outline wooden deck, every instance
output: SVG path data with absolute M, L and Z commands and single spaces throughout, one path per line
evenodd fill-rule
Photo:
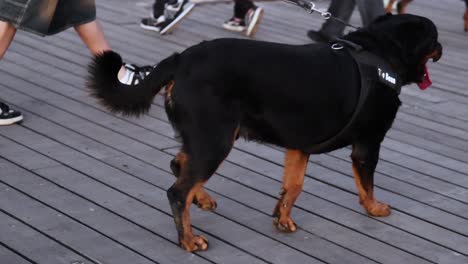
M 169 263 L 415 263 L 468 263 L 468 34 L 462 32 L 463 2 L 454 0 L 417 0 L 408 11 L 428 16 L 437 23 L 444 48 L 444 57 L 439 63 L 430 65 L 434 86 L 423 93 L 414 86 L 406 87 L 401 96 L 404 104 L 392 129 L 384 142 L 376 177 L 377 197 L 393 206 L 392 216 L 385 218 L 368 217 L 359 205 L 352 175 L 348 149 L 311 157 L 304 188 L 293 212 L 299 231 L 289 235 L 278 233 L 272 226 L 271 213 L 277 199 L 282 175 L 283 151 L 273 147 L 240 141 L 207 187 L 218 201 L 217 212 L 208 213 L 192 208 L 193 228 L 210 238 L 210 251 L 192 254 L 178 248 L 176 234 L 165 191 L 174 181 L 168 165 L 178 147 L 158 97 L 149 115 L 139 119 L 115 116 L 102 109 L 87 93 L 83 85 L 90 54 L 72 30 L 45 39 L 20 32 L 0 66 L 0 98 L 24 112 L 26 120 L 20 125 L 0 127 L 0 264 L 36 263 L 105 263 L 118 264 Z M 223 30 L 219 25 L 232 14 L 232 3 L 204 4 L 198 6 L 173 34 L 164 37 L 139 29 L 138 20 L 149 13 L 150 1 L 98 0 L 98 16 L 114 49 L 123 54 L 126 61 L 141 64 L 153 64 L 172 53 L 207 39 L 241 36 Z M 256 39 L 295 44 L 307 43 L 306 30 L 319 27 L 322 21 L 319 15 L 310 15 L 298 8 L 281 2 L 260 2 L 266 13 Z M 351 23 L 361 23 L 357 13 Z M 319 1 L 319 7 L 326 7 L 327 1 Z

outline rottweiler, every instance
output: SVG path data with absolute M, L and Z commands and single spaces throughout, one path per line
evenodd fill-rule
M 118 82 L 117 74 L 122 64 L 121 56 L 114 52 L 106 52 L 95 57 L 90 64 L 88 84 L 92 95 L 99 99 L 110 111 L 136 116 L 147 113 L 156 94 L 165 88 L 165 110 L 174 129 L 180 133 L 182 144 L 180 151 L 170 164 L 176 180 L 167 192 L 181 247 L 188 251 L 207 250 L 208 239 L 192 233 L 189 211 L 192 202 L 206 210 L 215 210 L 216 202 L 203 187 L 229 153 L 238 137 L 276 145 L 286 149 L 284 175 L 281 197 L 274 210 L 274 225 L 281 231 L 292 232 L 298 229 L 291 217 L 291 210 L 302 189 L 305 171 L 310 154 L 322 153 L 352 145 L 352 166 L 360 203 L 371 216 L 388 216 L 391 207 L 376 200 L 373 193 L 373 176 L 379 157 L 380 145 L 391 126 L 401 104 L 398 90 L 394 86 L 416 83 L 423 89 L 430 85 L 426 62 L 430 59 L 437 62 L 442 54 L 442 47 L 438 40 L 438 32 L 433 22 L 426 18 L 413 15 L 386 15 L 378 18 L 366 27 L 350 33 L 337 42 L 302 45 L 290 45 L 250 40 L 232 39 L 219 39 L 203 42 L 162 60 L 142 82 L 131 87 Z M 387 65 L 385 70 L 376 65 L 372 70 L 362 71 L 357 57 L 363 52 Z M 365 101 L 363 94 L 366 89 Z

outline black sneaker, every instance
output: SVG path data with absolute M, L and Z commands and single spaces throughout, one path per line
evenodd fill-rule
M 186 0 L 179 0 L 172 4 L 165 4 L 165 14 L 157 18 L 153 18 L 151 17 L 142 19 L 140 25 L 142 28 L 158 32 L 162 35 L 172 32 L 180 23 L 182 19 L 189 15 L 195 6 L 196 5 Z
M 253 37 L 256 33 L 264 12 L 262 8 L 258 7 L 250 8 L 246 14 L 244 19 L 234 17 L 227 21 L 223 22 L 223 28 L 230 31 L 237 32 L 245 32 L 248 37 Z
M 165 16 L 161 16 L 158 18 L 149 17 L 147 18 L 143 18 L 141 21 L 140 26 L 145 29 L 154 31 L 159 33 L 160 32 L 163 25 L 166 24 L 166 20 Z
M 150 73 L 154 68 L 154 66 L 144 66 L 140 67 L 133 64 L 130 64 L 126 63 L 122 65 L 126 68 L 127 72 L 125 76 L 119 81 L 123 83 L 123 84 L 130 85 L 136 85 L 140 83 L 146 76 L 150 74 Z
M 242 32 L 245 30 L 246 26 L 244 20 L 239 18 L 234 17 L 223 23 L 223 28 L 230 31 L 237 32 Z
M 247 13 L 245 17 L 246 31 L 246 36 L 251 37 L 253 37 L 256 33 L 258 29 L 260 22 L 262 19 L 264 11 L 262 8 L 258 7 L 252 7 Z
M 23 119 L 21 112 L 14 110 L 10 109 L 9 106 L 4 103 L 0 102 L 0 125 L 9 125 L 17 123 L 22 121 Z

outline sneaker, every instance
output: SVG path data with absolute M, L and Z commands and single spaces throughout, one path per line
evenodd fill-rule
M 230 31 L 239 32 L 245 32 L 248 37 L 253 37 L 256 33 L 258 29 L 259 24 L 263 16 L 263 9 L 259 7 L 255 7 L 248 10 L 246 14 L 244 19 L 234 17 L 227 21 L 223 23 L 223 28 Z
M 246 26 L 244 20 L 239 18 L 234 17 L 229 20 L 224 22 L 223 24 L 223 28 L 230 31 L 238 32 L 242 32 L 245 30 Z
M 161 16 L 157 18 L 158 19 L 151 17 L 141 19 L 140 26 L 145 29 L 154 31 L 159 33 L 164 24 L 165 24 L 166 20 L 165 16 Z
M 144 66 L 140 67 L 133 64 L 124 63 L 122 67 L 125 67 L 127 71 L 125 75 L 120 81 L 122 83 L 128 85 L 136 85 L 140 83 L 144 78 L 150 74 L 150 73 L 154 68 L 154 66 Z
M 166 5 L 165 10 L 165 16 L 169 19 L 162 25 L 160 33 L 162 35 L 172 32 L 180 23 L 181 21 L 191 13 L 195 5 L 187 0 L 179 0 L 174 4 L 170 4 Z
M 0 125 L 9 125 L 17 123 L 23 120 L 23 116 L 22 116 L 21 112 L 14 110 L 10 109 L 9 106 L 4 103 L 0 102 Z
M 182 19 L 189 15 L 195 6 L 196 5 L 186 0 L 179 0 L 173 4 L 165 4 L 165 14 L 157 18 L 150 17 L 148 18 L 143 18 L 141 21 L 140 26 L 145 29 L 154 31 L 158 32 L 162 35 L 172 32 L 180 23 Z
M 247 13 L 245 21 L 246 27 L 246 35 L 249 37 L 253 37 L 256 33 L 258 29 L 261 20 L 263 16 L 264 10 L 259 7 L 255 7 L 250 9 Z

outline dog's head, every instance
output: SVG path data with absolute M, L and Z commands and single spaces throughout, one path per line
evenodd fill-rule
M 398 68 L 397 70 L 403 74 L 403 84 L 413 83 L 417 83 L 421 89 L 426 89 L 431 83 L 426 65 L 428 60 L 438 61 L 442 55 L 442 46 L 438 41 L 438 34 L 437 29 L 433 22 L 426 18 L 419 16 L 407 14 L 401 15 L 395 15 L 387 14 L 376 19 L 368 26 L 355 32 L 349 34 L 344 38 L 354 41 L 368 49 L 376 52 L 388 60 Z

